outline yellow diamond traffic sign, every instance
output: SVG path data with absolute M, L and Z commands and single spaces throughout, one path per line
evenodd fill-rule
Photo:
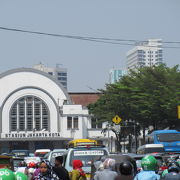
M 122 120 L 117 114 L 112 120 L 112 122 L 116 123 L 114 124 L 119 124 Z
M 180 119 L 180 105 L 177 106 L 177 112 L 178 110 L 177 115 L 178 113 L 178 119 Z

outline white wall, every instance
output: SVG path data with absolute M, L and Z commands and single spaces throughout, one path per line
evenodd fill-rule
M 19 88 L 30 86 L 36 87 L 37 88 L 41 88 L 48 92 L 48 93 L 52 95 L 52 96 L 55 100 L 57 104 L 62 105 L 63 105 L 64 100 L 67 100 L 67 98 L 61 88 L 53 81 L 49 78 L 37 73 L 31 72 L 15 72 L 17 73 L 10 74 L 1 78 L 0 81 L 1 86 L 0 87 L 0 106 L 1 106 L 7 96 L 11 93 Z
M 39 90 L 35 89 L 23 89 L 21 90 L 16 92 L 9 97 L 5 103 L 2 110 L 2 132 L 4 133 L 8 133 L 10 128 L 9 127 L 9 113 L 10 109 L 15 101 L 20 98 L 24 96 L 31 95 L 36 96 L 40 98 L 45 102 L 49 109 L 50 113 L 50 121 L 51 119 L 50 126 L 50 132 L 58 132 L 58 121 L 57 123 L 58 117 L 57 119 L 58 115 L 57 109 L 52 99 L 45 93 Z

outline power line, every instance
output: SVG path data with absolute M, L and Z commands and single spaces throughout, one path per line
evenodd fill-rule
M 122 45 L 133 46 L 138 43 L 146 43 L 149 41 L 144 41 L 129 39 L 119 39 L 111 38 L 97 37 L 93 37 L 77 36 L 61 34 L 48 33 L 44 32 L 34 31 L 20 29 L 14 28 L 1 27 L 0 25 L 0 29 L 2 30 L 18 32 L 25 33 L 41 35 L 51 36 L 55 37 L 66 38 L 75 39 L 79 40 L 88 41 L 96 42 L 109 44 Z M 170 41 L 166 41 L 162 43 L 171 44 L 180 44 L 180 42 Z M 163 48 L 180 48 L 180 46 L 160 46 Z M 145 44 L 141 44 L 141 46 L 150 47 L 158 47 L 156 46 L 150 46 Z

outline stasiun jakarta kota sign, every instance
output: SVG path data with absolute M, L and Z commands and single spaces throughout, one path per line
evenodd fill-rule
M 34 132 L 30 133 L 29 132 L 25 133 L 1 133 L 1 138 L 7 138 L 5 139 L 9 138 L 13 139 L 11 138 L 30 138 L 37 137 L 35 138 L 39 137 L 43 138 L 44 136 L 44 138 L 51 137 L 60 137 L 60 133 L 58 132 Z

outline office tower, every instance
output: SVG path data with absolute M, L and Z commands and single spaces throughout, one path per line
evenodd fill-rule
M 42 63 L 35 65 L 34 66 L 33 68 L 47 73 L 50 75 L 51 75 L 58 81 L 62 84 L 65 89 L 67 89 L 67 69 L 65 68 L 60 67 L 59 64 L 58 65 L 57 63 L 55 68 L 47 67 L 43 64 Z
M 162 64 L 163 60 L 163 56 L 162 43 L 161 39 L 150 39 L 146 42 L 141 43 L 143 42 L 137 44 L 134 48 L 127 52 L 126 56 L 127 58 L 127 69 L 134 69 L 145 66 L 156 66 L 160 64 Z
M 116 69 L 114 69 L 114 68 L 110 70 L 109 73 L 109 82 L 110 84 L 118 82 L 120 78 L 124 75 L 126 75 L 127 71 L 126 70 Z

